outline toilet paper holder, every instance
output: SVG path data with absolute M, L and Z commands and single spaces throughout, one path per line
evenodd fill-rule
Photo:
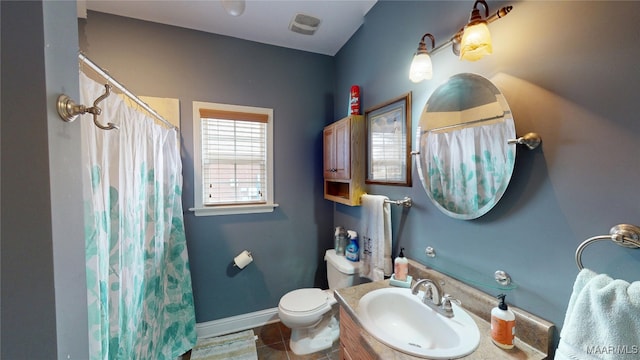
M 251 252 L 245 250 L 235 257 L 233 261 L 234 265 L 232 266 L 239 268 L 239 269 L 243 269 L 253 261 L 253 258 Z

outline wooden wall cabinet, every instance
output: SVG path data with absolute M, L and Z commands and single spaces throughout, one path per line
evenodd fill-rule
M 324 197 L 329 200 L 351 206 L 360 206 L 360 198 L 364 191 L 364 159 L 365 139 L 364 116 L 360 115 L 351 115 L 325 127 L 323 131 L 323 148 L 324 158 L 323 162 L 324 184 Z

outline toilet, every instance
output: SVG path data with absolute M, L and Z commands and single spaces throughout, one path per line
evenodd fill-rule
M 324 290 L 317 288 L 306 288 L 290 291 L 281 298 L 278 307 L 278 312 L 281 322 L 291 329 L 290 348 L 296 355 L 304 355 L 330 348 L 339 336 L 339 323 L 335 316 L 337 311 L 334 306 L 337 302 L 333 295 L 333 290 L 356 285 L 359 278 L 359 263 L 349 261 L 343 256 L 337 255 L 332 248 L 325 252 L 325 260 L 327 264 L 327 274 L 329 290 Z

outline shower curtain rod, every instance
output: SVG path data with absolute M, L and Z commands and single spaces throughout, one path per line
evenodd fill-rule
M 156 111 L 130 91 L 123 85 L 111 76 L 104 70 L 88 58 L 83 54 L 79 53 L 78 57 L 83 63 L 87 65 L 91 68 L 97 73 L 121 91 L 128 97 L 152 115 L 169 127 L 175 130 L 179 130 L 178 128 L 159 114 Z

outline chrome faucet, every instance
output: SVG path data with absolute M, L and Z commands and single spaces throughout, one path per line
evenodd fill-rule
M 449 318 L 454 317 L 451 302 L 456 302 L 459 306 L 460 301 L 451 297 L 450 295 L 444 293 L 442 287 L 437 282 L 427 278 L 419 280 L 412 286 L 411 290 L 413 295 L 417 295 L 421 285 L 425 285 L 425 293 L 423 297 L 422 302 L 444 316 Z
M 413 285 L 412 290 L 412 295 L 417 295 L 419 290 L 420 285 L 424 284 L 426 288 L 425 294 L 423 298 L 423 302 L 428 305 L 428 299 L 433 305 L 440 306 L 442 303 L 441 294 L 443 293 L 441 288 L 436 282 L 428 278 L 419 280 Z

